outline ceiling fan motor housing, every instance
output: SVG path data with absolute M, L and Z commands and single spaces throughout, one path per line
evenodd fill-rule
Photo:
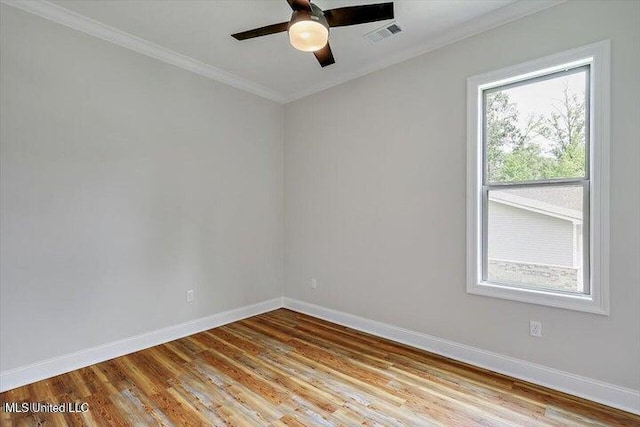
M 324 11 L 314 4 L 313 3 L 309 3 L 311 7 L 311 11 L 301 10 L 297 10 L 293 11 L 288 27 L 289 30 L 295 23 L 302 21 L 312 21 L 317 22 L 324 26 L 330 32 L 330 27 L 324 15 Z

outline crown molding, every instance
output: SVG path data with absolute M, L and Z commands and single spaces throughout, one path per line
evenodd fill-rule
M 413 48 L 401 51 L 397 54 L 389 56 L 371 65 L 365 66 L 346 75 L 320 85 L 310 87 L 286 97 L 284 103 L 289 103 L 349 81 L 438 49 L 511 22 L 546 9 L 566 2 L 568 0 L 519 0 L 515 2 L 457 26 L 432 39 L 429 39 L 424 43 Z
M 288 103 L 418 56 L 535 13 L 563 3 L 568 0 L 520 0 L 461 25 L 415 47 L 387 57 L 368 66 L 362 67 L 341 77 L 319 85 L 313 86 L 288 96 L 274 90 L 166 48 L 144 39 L 102 23 L 44 0 L 0 0 L 0 2 L 113 43 L 142 54 L 179 67 L 192 72 L 279 103 Z
M 282 104 L 284 100 L 283 95 L 268 88 L 197 60 L 166 48 L 144 39 L 99 22 L 95 20 L 44 0 L 32 0 L 28 1 L 14 0 L 0 0 L 1 3 L 14 7 L 77 30 L 153 58 L 173 65 L 211 79 Z

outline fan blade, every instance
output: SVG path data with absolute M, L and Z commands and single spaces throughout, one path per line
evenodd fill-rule
M 321 66 L 324 67 L 335 63 L 335 61 L 328 41 L 324 48 L 314 52 L 314 54 Z
M 244 32 L 233 34 L 232 35 L 235 39 L 240 40 L 244 40 L 257 37 L 273 34 L 281 32 L 287 31 L 289 22 L 284 22 L 250 30 Z
M 394 19 L 394 11 L 393 2 L 385 3 L 366 5 L 338 8 L 324 11 L 325 17 L 331 27 L 348 26 L 390 19 Z
M 311 12 L 311 6 L 309 0 L 287 0 L 287 1 L 290 6 L 294 11 L 305 10 Z

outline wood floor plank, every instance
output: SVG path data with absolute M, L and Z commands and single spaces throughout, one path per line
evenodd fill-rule
M 0 413 L 1 426 L 281 426 L 514 426 L 539 427 L 574 426 L 640 426 L 640 417 L 621 411 L 459 362 L 288 310 L 280 309 L 18 388 L 0 394 L 0 403 L 41 402 L 55 404 L 87 403 L 90 411 L 74 413 Z

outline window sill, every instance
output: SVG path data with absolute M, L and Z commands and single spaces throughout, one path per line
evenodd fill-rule
M 604 315 L 609 315 L 608 309 L 603 300 L 593 296 L 587 296 L 564 294 L 541 290 L 526 289 L 516 288 L 484 282 L 479 282 L 474 285 L 470 284 L 467 289 L 467 293 L 478 295 L 534 304 Z

